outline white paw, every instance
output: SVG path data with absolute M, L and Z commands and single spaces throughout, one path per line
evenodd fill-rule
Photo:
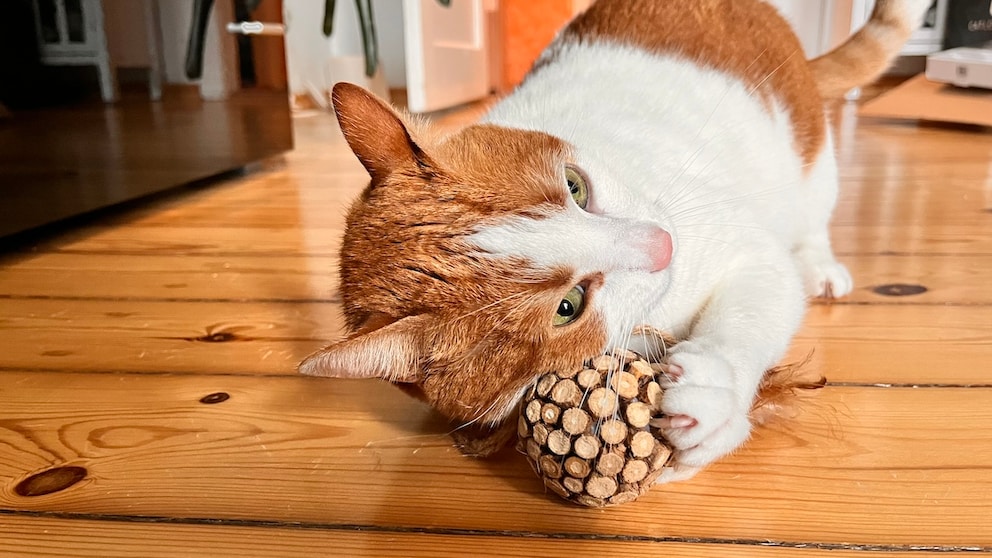
M 742 445 L 749 437 L 751 426 L 748 416 L 748 406 L 733 385 L 733 371 L 729 363 L 717 356 L 687 352 L 676 352 L 669 360 L 670 375 L 661 382 L 666 391 L 662 401 L 663 417 L 651 422 L 662 429 L 662 433 L 675 450 L 675 466 L 662 477 L 659 482 L 667 482 L 689 478 L 701 468 L 728 454 Z
M 828 262 L 822 262 L 811 269 L 807 269 L 807 273 L 805 278 L 807 295 L 815 297 L 828 298 L 840 298 L 850 293 L 853 287 L 853 280 L 847 268 L 841 263 L 832 260 Z
M 845 266 L 835 260 L 831 254 L 812 254 L 808 252 L 798 254 L 803 273 L 805 289 L 808 296 L 827 298 L 840 298 L 850 293 L 853 287 L 853 281 L 850 274 Z

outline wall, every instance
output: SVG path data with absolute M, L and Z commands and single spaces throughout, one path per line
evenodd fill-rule
M 346 81 L 362 85 L 385 97 L 387 93 L 385 78 L 382 70 L 371 80 L 364 75 L 365 66 L 357 10 L 353 1 L 344 0 L 336 2 L 336 9 L 333 32 L 329 38 L 323 35 L 324 2 L 309 0 L 283 0 L 283 15 L 286 26 L 286 49 L 288 84 L 292 98 L 307 96 L 322 106 L 327 106 L 329 91 L 337 81 Z
M 551 42 L 558 30 L 570 20 L 575 9 L 584 7 L 585 2 L 580 2 L 573 0 L 502 0 L 500 3 L 501 37 L 502 81 L 500 89 L 507 92 L 519 83 L 544 48 Z
M 825 0 L 769 0 L 792 26 L 799 38 L 807 57 L 815 56 L 820 53 L 823 30 L 822 22 L 825 8 Z
M 404 42 L 405 38 L 402 4 L 399 0 L 372 0 L 373 10 L 380 50 L 380 60 L 387 84 L 391 88 L 406 88 L 406 66 Z
M 146 68 L 150 66 L 150 58 L 148 48 L 147 26 L 143 25 L 145 9 L 142 2 L 137 2 L 133 0 L 103 0 L 104 24 L 108 47 L 110 56 L 116 66 L 131 68 Z
M 863 10 L 864 0 L 768 0 L 772 5 L 776 6 L 785 18 L 789 21 L 800 40 L 807 58 L 812 58 L 824 53 L 843 42 L 853 31 L 852 27 L 860 27 L 860 22 L 851 17 L 855 9 Z M 862 7 L 858 8 L 859 1 Z

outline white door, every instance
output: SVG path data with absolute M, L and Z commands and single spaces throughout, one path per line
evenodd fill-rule
M 490 3 L 483 0 L 452 0 L 447 7 L 437 0 L 403 0 L 403 8 L 408 106 L 410 112 L 422 112 L 443 109 L 484 97 L 489 93 L 489 77 L 486 46 L 486 6 Z
M 804 53 L 807 58 L 813 58 L 825 52 L 828 48 L 826 44 L 828 40 L 832 4 L 836 3 L 831 0 L 768 0 L 769 3 L 776 7 L 786 20 L 791 24 L 803 47 Z

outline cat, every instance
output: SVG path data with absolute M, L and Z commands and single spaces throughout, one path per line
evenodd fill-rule
M 682 340 L 668 351 L 662 414 L 655 423 L 675 449 L 674 465 L 659 481 L 683 480 L 744 444 L 751 432 L 749 413 L 764 372 L 782 358 L 802 320 L 809 296 L 840 297 L 852 290 L 852 277 L 832 253 L 827 229 L 839 185 L 825 103 L 880 75 L 921 20 L 930 0 L 878 0 L 867 25 L 835 50 L 809 62 L 777 9 L 759 0 L 598 0 L 560 32 L 523 81 L 478 123 L 444 135 L 423 121 L 401 114 L 356 85 L 337 83 L 331 95 L 343 136 L 372 179 L 348 213 L 339 270 L 348 337 L 309 356 L 299 366 L 304 375 L 383 379 L 398 384 L 456 422 L 495 426 L 505 423 L 539 372 L 577 367 L 582 360 L 618 347 L 656 355 L 664 349 L 634 329 L 647 324 Z

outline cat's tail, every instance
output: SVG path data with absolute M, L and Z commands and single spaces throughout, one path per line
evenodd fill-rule
M 821 96 L 825 99 L 840 98 L 852 89 L 869 83 L 878 77 L 888 68 L 912 33 L 920 26 L 932 0 L 877 0 L 867 23 L 844 43 L 827 53 L 810 61 L 809 64 Z

